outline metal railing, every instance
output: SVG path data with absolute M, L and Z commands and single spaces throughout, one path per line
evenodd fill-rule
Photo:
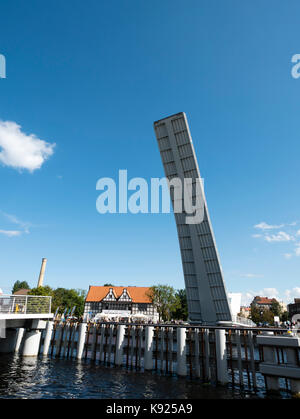
M 241 317 L 237 315 L 233 315 L 232 318 L 233 323 L 240 325 L 244 325 L 248 327 L 256 327 L 256 324 L 251 320 L 250 319 Z
M 286 337 L 288 346 L 289 337 L 286 329 L 278 328 L 253 328 L 242 326 L 208 326 L 164 324 L 151 324 L 112 322 L 86 323 L 56 320 L 50 332 L 47 349 L 43 348 L 44 353 L 50 356 L 83 359 L 107 365 L 116 365 L 125 367 L 129 369 L 156 371 L 160 373 L 175 374 L 215 384 L 219 382 L 229 385 L 233 388 L 242 388 L 248 392 L 267 391 L 268 387 L 260 368 L 260 364 L 264 362 L 265 353 L 262 347 L 257 341 L 258 336 L 264 336 L 264 333 L 273 334 L 273 337 Z M 290 378 L 282 368 L 282 375 L 278 381 L 279 391 L 290 392 L 291 387 Z M 285 348 L 280 348 L 275 354 L 286 361 Z M 300 359 L 300 348 L 295 346 L 296 355 L 295 360 Z M 295 368 L 300 372 L 300 364 L 295 364 Z M 185 330 L 181 334 L 180 329 Z
M 51 296 L 44 296 L 22 295 L 0 295 L 0 313 L 3 314 L 46 314 L 51 313 Z

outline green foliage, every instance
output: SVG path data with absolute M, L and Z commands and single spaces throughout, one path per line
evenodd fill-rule
M 85 295 L 85 290 L 68 289 L 62 288 L 58 288 L 54 291 L 53 302 L 53 311 L 55 312 L 59 306 L 59 313 L 63 313 L 66 308 L 70 309 L 75 306 L 76 307 L 74 313 L 75 316 L 78 317 L 82 316 L 84 311 Z
M 180 305 L 180 301 L 178 297 L 175 293 L 175 291 L 173 287 L 165 285 L 159 285 L 155 286 L 152 286 L 148 295 L 152 302 L 159 315 L 159 321 L 163 320 L 166 321 L 170 321 L 173 313 L 178 309 Z
M 45 296 L 49 296 L 53 297 L 53 293 L 54 293 L 53 289 L 49 286 L 40 286 L 42 287 L 32 288 L 28 294 L 28 295 Z
M 250 317 L 253 322 L 257 324 L 262 323 L 268 323 L 271 325 L 275 324 L 274 323 L 274 315 L 273 311 L 270 310 L 265 308 L 261 308 L 254 305 L 251 305 L 251 312 Z
M 17 280 L 14 284 L 12 290 L 12 294 L 13 294 L 19 290 L 22 289 L 30 289 L 30 287 L 26 281 L 19 281 Z
M 284 313 L 283 311 L 280 317 L 280 320 L 283 322 L 287 321 L 288 319 L 289 321 L 289 313 L 288 311 L 284 311 Z
M 184 289 L 178 289 L 175 295 L 178 299 L 179 304 L 177 308 L 172 312 L 172 318 L 176 320 L 181 320 L 186 321 L 188 318 L 188 308 L 187 303 L 186 290 Z
M 256 305 L 251 305 L 251 315 L 250 313 L 251 318 L 256 324 L 261 323 L 267 322 L 271 325 L 274 325 L 274 316 L 278 316 L 280 319 L 280 321 L 284 321 L 288 320 L 288 312 L 283 312 L 280 303 L 275 299 L 273 299 L 271 304 L 270 309 L 257 307 Z
M 282 313 L 282 310 L 280 305 L 278 301 L 274 299 L 273 298 L 272 303 L 270 309 L 274 316 L 279 316 L 279 318 Z
M 27 304 L 27 308 L 28 312 L 33 313 L 42 313 L 47 311 L 48 310 L 48 306 L 46 306 L 47 302 L 48 299 L 39 299 L 29 298 Z M 49 296 L 53 297 L 53 292 L 52 288 L 48 286 L 43 286 L 45 287 L 39 287 L 31 289 L 28 295 L 37 296 Z M 51 308 L 52 310 L 52 306 L 51 304 Z M 49 300 L 48 303 L 49 305 Z
M 54 290 L 50 286 L 45 286 L 32 289 L 29 294 L 32 295 L 46 295 L 52 297 L 51 312 L 55 312 L 57 308 L 60 308 L 58 312 L 62 314 L 66 309 L 68 310 L 76 306 L 74 314 L 75 316 L 79 317 L 83 315 L 86 292 L 80 289 L 72 289 L 58 288 Z

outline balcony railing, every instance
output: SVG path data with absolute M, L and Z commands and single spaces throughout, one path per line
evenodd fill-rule
M 46 314 L 51 313 L 51 296 L 44 296 L 22 295 L 0 295 L 0 314 Z

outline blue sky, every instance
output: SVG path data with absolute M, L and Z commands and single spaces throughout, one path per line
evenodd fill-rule
M 148 285 L 165 283 L 181 289 L 184 285 L 175 223 L 172 214 L 99 214 L 96 210 L 96 181 L 102 177 L 117 178 L 119 169 L 128 169 L 128 177 L 162 177 L 164 173 L 153 129 L 153 121 L 183 110 L 187 115 L 202 176 L 205 180 L 205 191 L 228 291 L 242 293 L 245 301 L 257 294 L 271 296 L 287 301 L 300 294 L 300 247 L 299 140 L 300 80 L 291 76 L 292 56 L 300 52 L 299 2 L 218 0 L 111 1 L 93 0 L 11 1 L 5 0 L 1 3 L 0 26 L 0 54 L 5 55 L 7 77 L 0 80 L 0 175 L 1 183 L 0 206 L 0 288 L 9 293 L 15 280 L 25 280 L 32 286 L 36 286 L 42 257 L 48 257 L 45 282 L 52 287 L 81 288 L 111 282 L 117 285 Z M 35 154 L 32 160 L 32 149 L 22 149 L 22 138 L 31 136 Z M 14 141 L 13 150 L 7 150 L 7 141 Z

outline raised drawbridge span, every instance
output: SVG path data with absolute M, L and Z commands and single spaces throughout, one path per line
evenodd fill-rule
M 199 170 L 186 115 L 182 112 L 154 122 L 154 128 L 164 168 L 166 178 L 170 181 L 179 178 L 183 185 L 186 178 L 192 179 L 194 187 L 199 178 L 202 210 L 200 220 L 193 224 L 187 223 L 187 213 L 174 211 L 180 247 L 187 297 L 189 321 L 211 325 L 221 322 L 232 322 L 233 318 L 228 299 L 215 240 L 205 198 Z M 172 204 L 176 205 L 174 189 L 170 189 Z M 192 192 L 194 200 L 196 191 L 195 186 Z

